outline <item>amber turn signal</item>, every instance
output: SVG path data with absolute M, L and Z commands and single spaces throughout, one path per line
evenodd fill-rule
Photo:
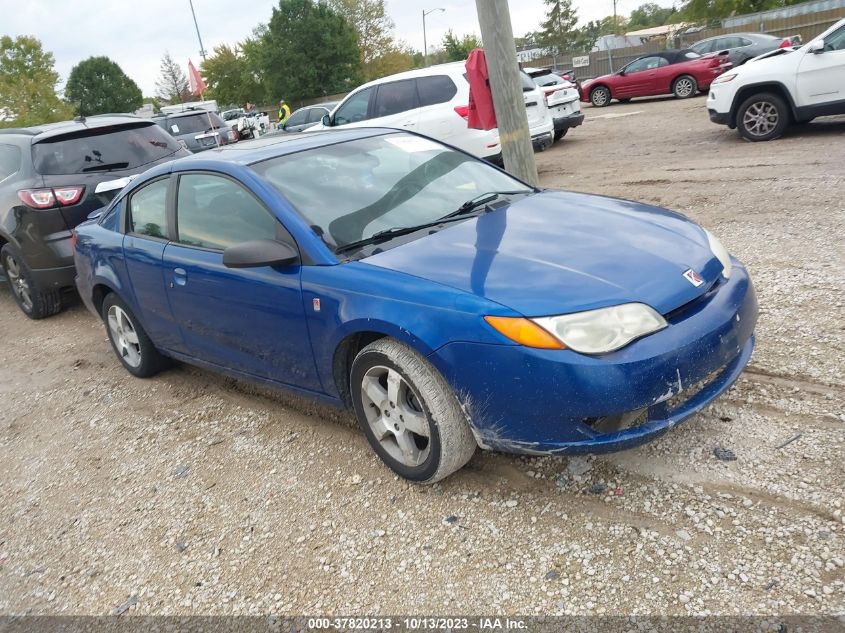
M 485 316 L 484 318 L 487 323 L 502 335 L 515 342 L 528 347 L 544 349 L 566 349 L 565 345 L 547 331 L 529 319 L 518 317 Z

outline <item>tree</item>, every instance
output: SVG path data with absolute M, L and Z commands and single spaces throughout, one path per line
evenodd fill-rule
M 365 79 L 369 80 L 385 75 L 384 69 L 398 65 L 403 66 L 405 62 L 399 63 L 409 51 L 405 45 L 395 42 L 392 35 L 395 24 L 386 13 L 384 0 L 330 0 L 330 7 L 341 15 L 354 27 L 357 32 L 362 71 Z
M 348 91 L 361 83 L 361 65 L 357 32 L 347 20 L 321 0 L 280 0 L 278 7 L 274 9 L 268 26 L 262 37 L 260 62 L 269 92 L 274 100 L 282 98 L 291 103 L 313 97 L 326 96 Z
M 543 0 L 548 8 L 545 21 L 541 25 L 541 42 L 544 46 L 562 51 L 570 49 L 574 47 L 577 34 L 576 26 L 578 21 L 577 12 L 572 6 L 572 0 Z
M 626 23 L 623 16 L 617 16 L 615 23 L 613 15 L 597 20 L 588 22 L 574 33 L 574 37 L 573 50 L 587 52 L 591 51 L 600 37 L 607 35 L 611 35 L 626 30 Z
M 31 36 L 19 36 L 13 39 L 9 36 L 1 36 L 0 41 L 0 126 L 27 126 L 69 119 L 72 115 L 70 108 L 60 100 L 56 92 L 59 77 L 54 68 L 54 59 L 52 53 L 44 51 L 39 40 Z
M 134 81 L 125 74 L 118 64 L 106 57 L 90 57 L 76 65 L 71 71 L 65 89 L 65 100 L 73 106 L 77 114 L 86 116 L 111 112 L 131 112 L 140 108 L 143 102 L 141 90 Z
M 638 7 L 631 12 L 628 22 L 627 30 L 638 30 L 665 25 L 676 12 L 675 7 L 663 7 L 653 2 L 648 2 Z
M 481 47 L 481 43 L 477 37 L 473 34 L 466 34 L 459 38 L 453 32 L 450 28 L 443 38 L 442 44 L 447 56 L 447 61 L 461 61 L 466 60 L 473 49 Z
M 248 101 L 255 103 L 261 103 L 265 98 L 265 91 L 258 63 L 254 60 L 249 59 L 243 49 L 244 44 L 234 47 L 224 44 L 215 47 L 213 54 L 202 63 L 201 69 L 203 77 L 208 86 L 207 97 L 216 99 L 220 104 L 242 104 Z M 252 53 L 251 44 L 247 44 L 247 48 Z
M 416 67 L 416 52 L 403 42 L 394 43 L 385 53 L 370 62 L 364 70 L 365 75 L 365 79 L 370 80 L 394 74 Z
M 175 103 L 181 103 L 191 100 L 191 96 L 188 79 L 182 69 L 172 58 L 167 51 L 161 61 L 159 80 L 156 83 L 156 96 L 162 100 L 172 104 Z
M 805 0 L 687 0 L 681 10 L 679 15 L 685 20 L 715 22 L 726 17 L 756 12 L 800 3 Z

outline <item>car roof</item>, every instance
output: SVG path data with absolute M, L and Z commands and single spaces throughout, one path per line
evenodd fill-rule
M 33 143 L 49 138 L 72 133 L 89 129 L 96 129 L 124 124 L 137 125 L 146 123 L 155 124 L 152 120 L 132 115 L 110 115 L 97 115 L 84 118 L 78 118 L 71 121 L 65 121 L 21 128 L 14 128 L 0 129 L 0 135 L 17 135 L 30 137 Z
M 174 169 L 190 169 L 194 161 L 215 161 L 248 165 L 272 158 L 324 146 L 365 138 L 400 132 L 400 130 L 388 128 L 352 128 L 345 130 L 332 130 L 274 135 L 223 146 L 181 158 L 173 162 Z
M 730 37 L 735 37 L 739 36 L 751 39 L 757 38 L 762 39 L 784 39 L 767 33 L 741 32 L 730 32 L 728 33 L 724 33 L 720 35 L 710 37 L 697 41 L 694 45 L 718 39 Z
M 465 61 L 458 61 L 435 65 L 419 69 L 414 69 L 383 77 L 377 79 L 361 85 L 357 89 L 377 85 L 389 82 L 441 74 L 453 74 L 465 72 Z

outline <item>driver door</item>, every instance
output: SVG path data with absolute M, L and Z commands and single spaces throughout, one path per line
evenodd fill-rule
M 845 112 L 845 25 L 824 38 L 824 51 L 817 53 L 806 50 L 798 68 L 797 81 L 797 106 L 802 107 L 809 106 L 813 109 L 828 114 L 834 114 Z
M 163 248 L 162 265 L 166 290 L 174 320 L 178 324 L 186 353 L 199 360 L 224 368 L 314 391 L 320 391 L 302 300 L 299 263 L 285 267 L 229 268 L 223 265 L 223 252 L 227 247 L 257 239 L 275 239 L 296 244 L 281 224 L 258 199 L 234 179 L 206 172 L 191 172 L 178 175 L 175 215 L 176 236 Z
M 620 75 L 617 81 L 615 90 L 611 90 L 616 98 L 623 98 L 640 96 L 652 94 L 649 87 L 650 83 L 655 79 L 655 70 L 659 64 L 659 60 L 664 58 L 655 56 L 651 56 L 636 60 L 624 68 L 624 75 Z

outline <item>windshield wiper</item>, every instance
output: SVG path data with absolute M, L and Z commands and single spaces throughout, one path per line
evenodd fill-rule
M 446 223 L 460 220 L 468 213 L 474 209 L 496 199 L 501 195 L 511 195 L 533 193 L 533 190 L 488 192 L 475 197 L 462 204 L 457 210 L 438 219 L 430 222 L 404 227 L 394 227 L 377 232 L 366 238 L 348 243 L 335 248 L 335 253 L 341 253 L 355 250 L 367 245 L 380 243 L 390 239 L 415 232 L 422 229 L 434 227 Z
M 491 191 L 480 194 L 465 202 L 456 210 L 442 217 L 441 220 L 447 219 L 467 214 L 479 207 L 487 204 L 497 199 L 502 195 L 512 195 L 533 193 L 533 190 L 516 190 L 512 191 Z
M 124 169 L 129 166 L 129 162 L 118 162 L 120 163 L 103 164 L 87 167 L 82 170 L 82 172 L 105 171 L 110 171 L 116 169 Z

